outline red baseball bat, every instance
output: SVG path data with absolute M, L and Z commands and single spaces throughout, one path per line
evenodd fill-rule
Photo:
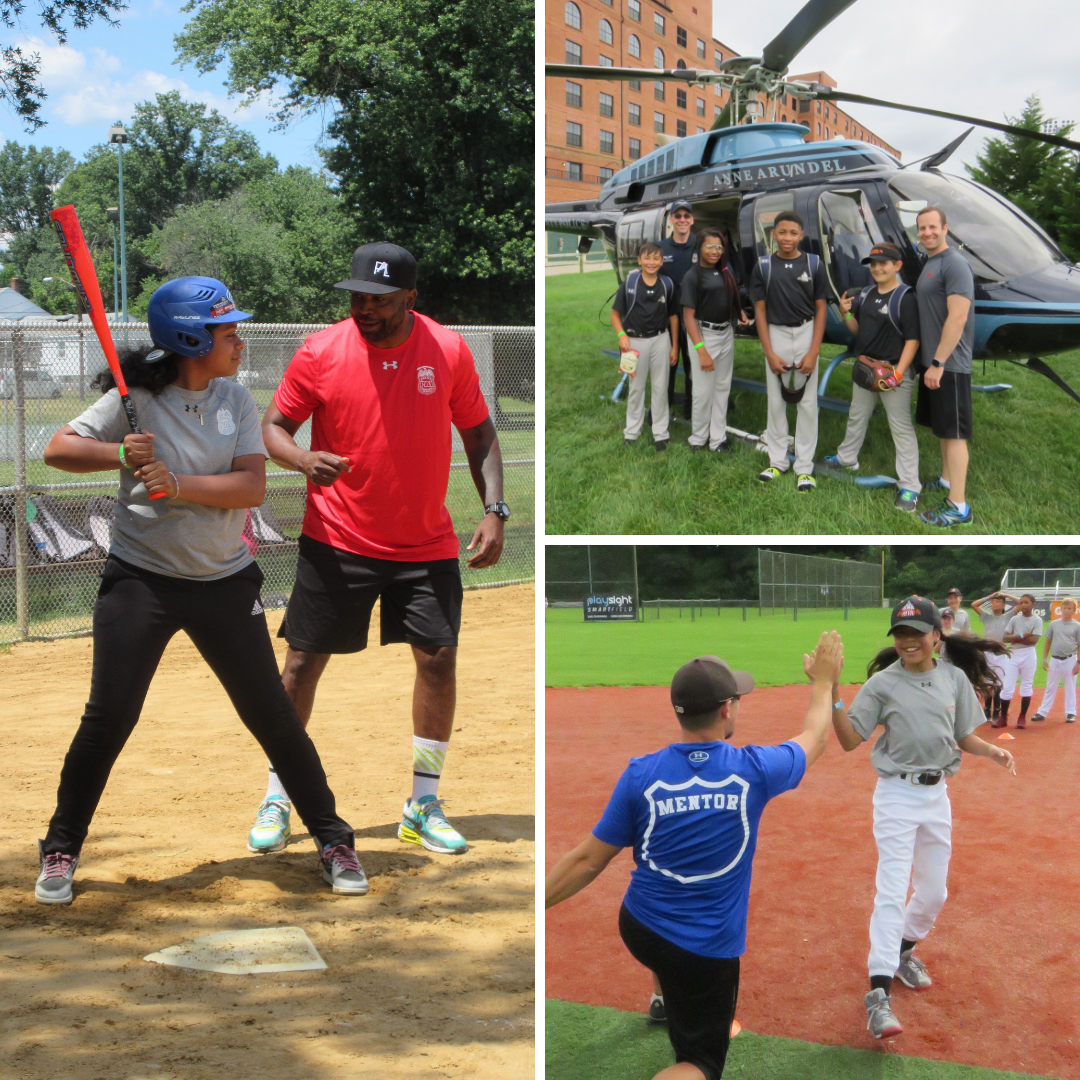
M 88 314 L 113 376 L 132 432 L 140 435 L 141 431 L 134 405 L 130 397 L 111 335 L 94 267 L 74 206 L 68 205 L 50 212 L 72 280 L 83 308 Z M 166 497 L 163 491 L 149 497 L 155 499 Z

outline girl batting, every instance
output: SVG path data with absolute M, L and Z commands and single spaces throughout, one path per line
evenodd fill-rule
M 48 464 L 73 473 L 121 469 L 112 541 L 93 615 L 93 669 L 89 700 L 62 768 L 56 808 L 45 839 L 39 842 L 40 873 L 34 894 L 43 904 L 71 904 L 74 873 L 87 832 L 112 767 L 137 723 L 148 688 L 169 640 L 184 629 L 225 688 L 241 718 L 276 767 L 320 850 L 322 875 L 334 892 L 361 895 L 369 886 L 355 855 L 352 828 L 338 816 L 319 757 L 303 728 L 281 682 L 259 595 L 263 576 L 242 536 L 248 508 L 262 504 L 265 491 L 265 457 L 257 409 L 249 390 L 229 380 L 237 373 L 243 346 L 235 324 L 251 316 L 237 310 L 225 285 L 213 279 L 187 276 L 167 283 L 154 292 L 147 314 L 153 346 L 122 351 L 121 366 L 145 433 L 131 434 L 110 372 L 102 372 L 95 384 L 107 393 L 54 437 L 43 455 Z
M 894 976 L 913 989 L 927 989 L 932 983 L 923 963 L 912 955 L 915 945 L 929 934 L 947 896 L 946 881 L 951 848 L 951 809 L 944 779 L 958 770 L 962 752 L 989 757 L 1015 775 L 1013 755 L 976 737 L 974 731 L 985 720 L 976 692 L 991 693 L 997 681 L 986 661 L 984 650 L 1003 651 L 1002 644 L 960 634 L 948 638 L 948 661 L 935 661 L 934 651 L 941 641 L 941 617 L 935 605 L 927 599 L 913 595 L 893 608 L 890 630 L 895 646 L 882 650 L 868 665 L 868 678 L 847 710 L 834 686 L 833 727 L 844 750 L 855 750 L 881 725 L 884 729 L 870 755 L 879 777 L 874 797 L 874 831 L 878 852 L 875 905 L 870 924 L 869 991 L 864 998 L 869 1028 L 875 1039 L 897 1036 L 903 1030 L 891 1007 L 891 989 Z

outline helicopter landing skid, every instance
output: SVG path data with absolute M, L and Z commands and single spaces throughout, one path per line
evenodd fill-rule
M 1025 360 L 1005 360 L 1009 363 L 1039 373 L 1051 381 L 1077 402 L 1080 403 L 1080 395 L 1069 386 L 1069 384 L 1042 360 L 1036 357 Z

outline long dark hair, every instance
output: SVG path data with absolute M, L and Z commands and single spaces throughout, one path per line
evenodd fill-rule
M 720 240 L 722 247 L 721 257 L 718 266 L 723 276 L 730 301 L 730 320 L 736 323 L 742 314 L 742 310 L 738 284 L 730 266 L 727 239 L 720 229 L 713 227 L 707 227 L 698 234 L 697 251 L 698 265 L 702 265 L 702 248 L 706 237 L 714 237 Z
M 941 639 L 947 652 L 948 662 L 962 671 L 977 693 L 985 698 L 1001 689 L 1000 678 L 987 661 L 985 654 L 991 652 L 1000 655 L 1007 655 L 1008 649 L 1004 643 L 965 633 L 955 633 Z M 867 679 L 893 664 L 901 658 L 893 645 L 881 650 L 867 665 Z
M 179 377 L 178 358 L 175 353 L 168 353 L 160 360 L 154 363 L 146 363 L 146 356 L 158 347 L 152 344 L 138 347 L 131 347 L 118 350 L 121 371 L 129 388 L 137 387 L 145 389 L 156 396 Z M 108 367 L 96 374 L 91 386 L 105 394 L 117 385 L 112 372 Z

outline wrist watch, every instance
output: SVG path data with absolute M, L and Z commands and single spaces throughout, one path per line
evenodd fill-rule
M 485 514 L 494 514 L 502 520 L 505 521 L 509 519 L 511 515 L 510 507 L 503 501 L 498 501 L 485 507 Z

